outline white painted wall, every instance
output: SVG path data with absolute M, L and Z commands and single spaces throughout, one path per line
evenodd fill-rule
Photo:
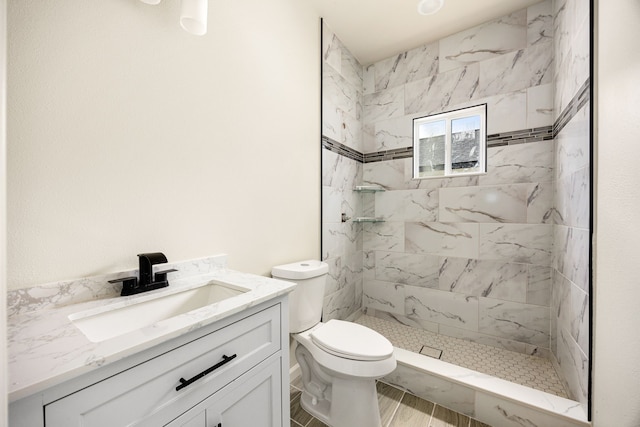
M 154 7 L 135 0 L 66 0 L 62 2 L 19 0 L 8 4 L 8 289 L 16 289 L 47 282 L 137 267 L 137 252 L 163 251 L 171 262 L 224 252 L 229 254 L 231 268 L 266 275 L 273 265 L 320 256 L 320 19 L 308 3 L 296 0 L 210 2 L 207 36 L 197 38 L 179 28 L 179 0 L 166 0 Z
M 596 199 L 595 341 L 594 362 L 593 425 L 597 427 L 636 427 L 640 425 L 640 323 L 640 279 L 638 273 L 638 258 L 640 239 L 640 169 L 637 164 L 640 157 L 640 58 L 638 47 L 640 36 L 640 5 L 639 1 L 607 0 L 597 2 L 597 53 L 596 88 L 597 92 Z

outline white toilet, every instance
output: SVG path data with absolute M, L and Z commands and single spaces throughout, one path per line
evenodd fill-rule
M 377 427 L 381 425 L 376 389 L 375 380 L 392 372 L 397 367 L 392 344 L 380 334 L 359 324 L 337 320 L 320 323 L 328 265 L 315 259 L 274 267 L 271 275 L 278 279 L 295 282 L 299 284 L 289 296 L 289 314 L 290 332 L 297 343 L 295 353 L 302 372 L 303 392 L 301 398 L 302 408 L 331 427 Z

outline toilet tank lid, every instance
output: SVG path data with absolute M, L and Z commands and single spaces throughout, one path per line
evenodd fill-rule
M 277 266 L 273 267 L 271 273 L 273 278 L 294 279 L 300 280 L 303 279 L 307 279 L 319 276 L 328 273 L 328 264 L 317 260 L 308 260 Z

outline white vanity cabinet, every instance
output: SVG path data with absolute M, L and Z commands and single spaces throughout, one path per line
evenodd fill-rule
M 286 297 L 280 297 L 224 319 L 102 368 L 22 401 L 10 408 L 10 427 L 73 427 L 164 426 L 232 427 L 257 426 L 289 426 L 288 377 L 288 333 Z M 34 417 L 33 410 L 42 414 Z

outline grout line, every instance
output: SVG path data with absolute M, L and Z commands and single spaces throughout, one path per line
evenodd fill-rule
M 407 392 L 403 390 L 402 389 L 402 394 L 400 398 L 397 403 L 396 407 L 386 426 L 386 427 L 390 427 L 399 409 L 401 403 L 403 399 Z
M 432 412 L 428 422 L 427 425 L 427 426 L 431 426 L 432 420 L 433 422 L 433 417 L 435 413 L 436 408 L 438 405 L 434 402 L 432 402 L 433 404 Z

